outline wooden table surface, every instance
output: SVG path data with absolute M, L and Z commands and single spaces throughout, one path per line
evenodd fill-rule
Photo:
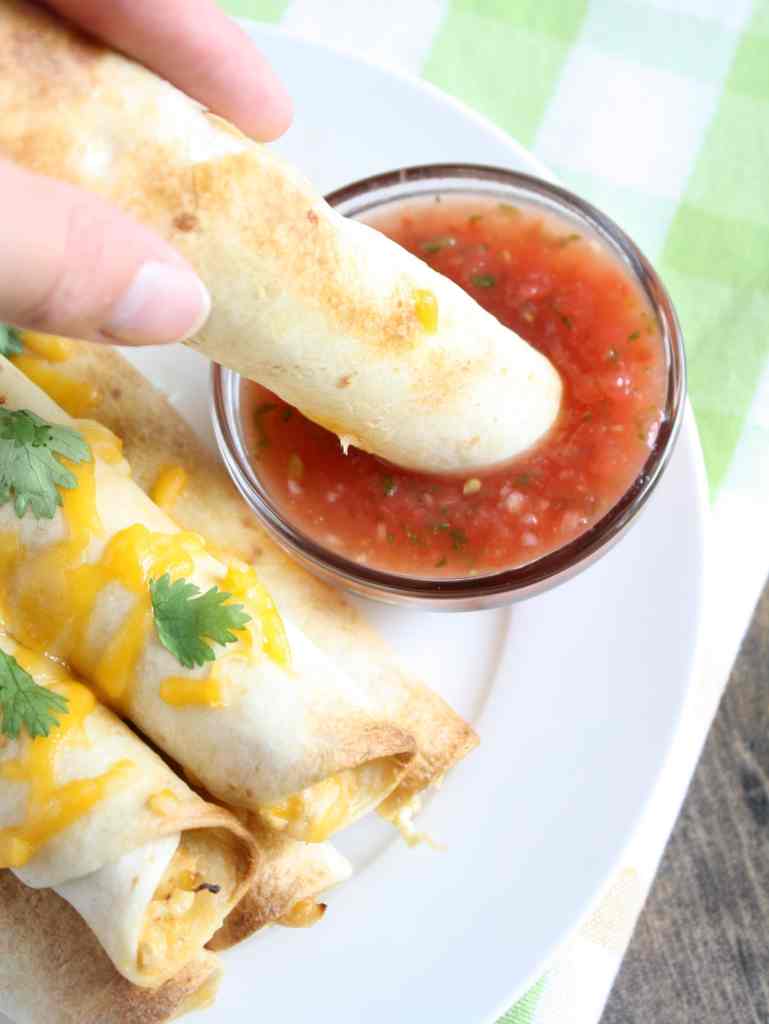
M 654 885 L 610 997 L 601 1024 L 769 1024 L 769 585 L 764 593 L 734 669 L 680 817 L 669 842 Z

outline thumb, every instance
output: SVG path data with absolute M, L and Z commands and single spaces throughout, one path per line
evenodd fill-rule
M 168 342 L 187 339 L 203 325 L 210 311 L 210 298 L 204 285 L 178 253 L 152 231 L 140 225 L 100 198 L 63 183 L 27 172 L 8 162 L 0 160 L 0 321 L 49 333 L 100 341 L 136 344 Z

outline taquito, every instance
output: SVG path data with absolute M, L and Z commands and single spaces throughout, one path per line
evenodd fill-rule
M 22 503 L 36 500 L 32 489 L 0 505 L 0 594 L 9 633 L 33 649 L 51 651 L 65 660 L 208 792 L 221 801 L 258 813 L 267 823 L 299 839 L 318 842 L 380 804 L 399 783 L 414 756 L 413 737 L 381 716 L 365 687 L 344 671 L 344 664 L 325 655 L 288 616 L 282 617 L 251 567 L 236 560 L 223 561 L 212 553 L 200 535 L 181 530 L 131 479 L 117 450 L 98 428 L 76 424 L 24 375 L 2 358 L 0 376 L 5 453 L 14 466 L 11 472 L 0 458 L 0 484 L 12 491 L 23 461 L 44 447 L 47 487 L 68 472 L 70 485 L 56 484 L 50 519 Z M 248 620 L 204 644 L 206 609 L 222 616 L 230 599 L 238 601 L 233 613 Z M 79 463 L 52 455 L 41 438 L 66 437 L 84 456 Z M 184 659 L 189 648 L 202 657 L 199 663 Z M 62 435 L 55 434 L 55 425 L 71 428 Z M 197 591 L 203 606 L 189 604 Z
M 342 439 L 399 465 L 421 470 L 456 472 L 499 463 L 530 447 L 556 421 L 562 388 L 558 374 L 544 357 L 474 302 L 463 290 L 372 228 L 337 214 L 296 170 L 142 66 L 89 39 L 37 6 L 17 0 L 4 0 L 0 14 L 0 153 L 30 169 L 98 192 L 173 242 L 193 265 L 213 295 L 211 317 L 190 345 L 266 386 Z
M 270 924 L 279 924 L 289 927 L 309 927 L 319 922 L 325 914 L 326 905 L 318 899 L 321 894 L 348 879 L 352 873 L 351 864 L 329 843 L 307 843 L 293 840 L 257 822 L 251 821 L 250 826 L 261 855 L 260 869 L 247 893 L 241 898 L 206 947 L 216 951 L 224 950 L 246 939 L 252 934 Z
M 83 342 L 45 337 L 46 344 L 35 348 L 44 354 L 54 345 L 58 362 L 38 359 L 46 372 L 40 378 L 44 384 L 52 383 L 64 403 L 73 396 L 78 406 L 84 393 L 89 395 L 88 414 L 120 437 L 136 483 L 159 500 L 167 500 L 170 514 L 183 529 L 199 532 L 223 550 L 254 566 L 281 610 L 334 662 L 342 665 L 366 691 L 381 715 L 414 737 L 418 751 L 408 771 L 380 809 L 406 826 L 421 792 L 439 782 L 478 742 L 475 731 L 437 694 L 408 672 L 360 612 L 341 594 L 290 560 L 261 528 L 240 497 L 219 460 L 162 394 L 115 349 Z
M 213 1000 L 220 973 L 217 956 L 204 951 L 171 979 L 155 989 L 136 987 L 118 973 L 86 924 L 70 906 L 51 889 L 30 889 L 7 869 L 0 872 L 0 1010 L 18 1024 L 165 1024 L 191 1010 L 206 1006 Z
M 10 868 L 28 887 L 54 889 L 81 914 L 120 973 L 137 986 L 158 987 L 196 959 L 253 880 L 259 862 L 255 841 L 233 814 L 200 798 L 114 714 L 96 702 L 89 689 L 69 677 L 60 665 L 0 635 L 0 671 L 3 683 L 23 688 L 28 705 L 40 699 L 40 687 L 61 699 L 45 734 L 32 738 L 22 726 L 15 737 L 0 736 L 0 868 Z

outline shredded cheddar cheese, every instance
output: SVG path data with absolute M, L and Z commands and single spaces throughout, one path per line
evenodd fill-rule
M 47 545 L 24 547 L 19 529 L 0 532 L 0 613 L 6 616 L 10 632 L 31 648 L 57 653 L 84 675 L 106 702 L 123 711 L 127 710 L 139 661 L 153 631 L 153 610 L 149 582 L 168 574 L 172 580 L 194 577 L 196 562 L 208 553 L 203 538 L 189 531 L 157 532 L 137 523 L 112 536 L 95 561 L 91 543 L 105 533 L 97 509 L 94 461 L 77 465 L 62 460 L 75 476 L 77 487 L 61 490 L 63 538 Z M 249 567 L 233 559 L 217 586 L 232 595 L 230 603 L 243 604 L 252 621 L 236 632 L 236 650 L 220 656 L 205 678 L 179 672 L 161 683 L 161 698 L 176 707 L 193 705 L 217 708 L 227 704 L 220 666 L 232 658 L 268 656 L 284 667 L 289 665 L 289 646 L 279 614 L 266 590 Z M 91 624 L 102 593 L 115 583 L 131 597 L 118 625 L 107 638 L 92 636 Z M 98 455 L 121 459 L 119 439 L 96 424 L 78 424 Z
M 108 701 L 121 707 L 128 693 L 138 660 L 152 625 L 151 601 L 148 580 L 168 573 L 174 578 L 190 575 L 194 567 L 194 557 L 205 550 L 202 538 L 192 532 L 156 533 L 138 524 L 121 531 L 111 538 L 98 562 L 81 566 L 70 572 L 74 634 L 70 656 L 87 660 L 84 670 Z M 88 628 L 99 593 L 113 581 L 134 595 L 134 603 L 107 647 L 94 659 L 88 657 Z
M 155 503 L 165 511 L 170 513 L 187 485 L 188 477 L 186 470 L 180 465 L 170 465 L 162 469 L 151 489 L 150 496 Z
M 83 416 L 96 405 L 100 397 L 98 389 L 92 385 L 63 373 L 51 366 L 49 362 L 36 356 L 23 353 L 12 357 L 12 361 L 20 371 L 26 375 L 68 413 L 75 417 Z
M 225 702 L 220 681 L 213 670 L 206 679 L 199 679 L 192 677 L 169 677 L 163 680 L 160 689 L 160 696 L 167 703 L 175 707 L 194 706 L 221 707 L 225 706 Z
M 426 289 L 414 289 L 415 314 L 420 324 L 425 331 L 431 334 L 436 333 L 438 328 L 438 302 L 433 292 Z
M 33 331 L 21 331 L 21 340 L 25 348 L 51 362 L 63 362 L 72 357 L 74 345 L 72 340 L 59 336 Z
M 169 816 L 174 813 L 179 803 L 179 799 L 175 793 L 168 787 L 151 795 L 148 800 L 148 806 L 154 813 L 162 817 Z
M 22 642 L 37 650 L 53 649 L 69 618 L 71 583 L 69 572 L 82 561 L 92 538 L 104 532 L 97 510 L 93 462 L 77 464 L 62 460 L 75 476 L 76 487 L 62 490 L 62 512 L 68 535 L 59 543 L 28 553 L 22 549 L 17 534 L 6 535 L 0 539 L 0 562 L 4 571 L 1 581 L 7 584 L 12 573 L 23 565 L 23 575 L 14 607 L 4 598 L 3 607 L 11 632 Z M 41 603 L 46 610 L 41 615 Z
M 92 420 L 81 420 L 76 423 L 76 427 L 89 444 L 95 456 L 110 465 L 115 466 L 120 464 L 124 461 L 122 440 L 104 425 Z
M 278 923 L 286 927 L 297 928 L 303 928 L 310 927 L 315 924 L 324 916 L 326 909 L 326 904 L 316 902 L 310 898 L 298 900 L 285 914 L 278 919 Z
M 133 762 L 121 759 L 105 772 L 93 778 L 75 779 L 60 785 L 56 784 L 56 757 L 64 745 L 84 741 L 84 721 L 95 705 L 94 697 L 87 688 L 75 682 L 53 684 L 56 690 L 68 699 L 68 711 L 62 717 L 58 728 L 52 730 L 48 736 L 31 739 L 25 736 L 19 742 L 19 755 L 0 764 L 0 780 L 27 784 L 28 792 L 24 819 L 20 824 L 0 829 L 0 868 L 24 866 L 47 841 L 86 814 L 116 786 L 122 782 L 133 767 Z
M 262 808 L 261 813 L 272 826 L 278 828 L 290 828 L 290 834 L 307 842 L 323 842 L 347 822 L 356 786 L 355 771 L 347 768 L 297 793 Z
M 284 625 L 270 594 L 258 578 L 253 568 L 234 559 L 228 566 L 228 570 L 220 585 L 221 589 L 231 594 L 234 600 L 242 603 L 261 629 L 261 645 L 264 653 L 282 667 L 287 668 L 290 663 L 290 649 Z M 236 635 L 248 646 L 251 642 L 251 632 L 247 629 L 236 631 Z

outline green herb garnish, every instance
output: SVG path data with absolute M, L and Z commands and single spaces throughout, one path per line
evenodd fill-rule
M 12 411 L 0 408 L 0 505 L 6 504 L 13 496 L 16 515 L 21 519 L 29 506 L 35 519 L 51 519 L 62 502 L 58 488 L 73 489 L 78 485 L 75 476 L 56 456 L 63 457 L 74 463 L 92 461 L 91 449 L 80 433 L 68 427 L 50 424 L 28 410 Z
M 470 215 L 467 219 L 469 224 L 473 225 L 477 223 L 483 219 L 483 214 L 476 213 Z
M 264 402 L 256 406 L 253 413 L 257 435 L 257 442 L 259 450 L 270 446 L 270 440 L 263 425 L 263 417 L 278 409 L 277 404 L 270 402 Z
M 556 241 L 556 247 L 563 248 L 572 243 L 581 240 L 581 235 L 574 233 L 559 237 Z
M 471 280 L 473 285 L 480 288 L 488 288 L 493 287 L 496 283 L 496 277 L 491 274 L 476 274 L 471 276 Z
M 573 328 L 573 320 L 568 314 L 564 314 L 559 312 L 558 315 L 562 323 L 570 330 Z
M 0 734 L 12 739 L 18 738 L 21 728 L 25 727 L 30 737 L 47 737 L 51 729 L 59 725 L 58 715 L 67 714 L 68 702 L 66 697 L 36 683 L 32 676 L 11 656 L 0 649 L 0 710 L 2 717 L 0 724 Z
M 444 556 L 437 561 L 434 565 L 435 568 L 439 568 L 444 567 L 447 563 L 447 558 Z
M 452 548 L 456 551 L 461 550 L 462 547 L 467 544 L 467 536 L 464 530 L 459 527 L 452 527 L 449 532 L 452 543 Z
M 19 333 L 16 329 L 7 325 L 0 324 L 0 353 L 6 357 L 17 354 L 22 352 L 23 348 Z
M 393 477 L 388 475 L 383 478 L 382 485 L 385 496 L 392 496 L 397 491 L 397 486 Z
M 497 208 L 504 216 L 516 216 L 520 214 L 520 210 L 515 206 L 508 203 L 502 202 L 497 204 Z
M 637 330 L 628 335 L 628 341 L 631 342 L 638 340 L 640 337 L 640 331 Z
M 422 243 L 421 248 L 425 253 L 432 254 L 440 251 L 445 248 L 456 246 L 456 239 L 451 236 L 442 236 Z
M 242 629 L 251 619 L 240 604 L 227 604 L 233 595 L 213 587 L 204 593 L 195 585 L 183 579 L 172 581 L 168 572 L 158 579 L 149 581 L 155 624 L 160 641 L 185 667 L 192 668 L 214 660 L 216 656 L 210 642 L 226 645 L 237 640 L 232 630 Z

